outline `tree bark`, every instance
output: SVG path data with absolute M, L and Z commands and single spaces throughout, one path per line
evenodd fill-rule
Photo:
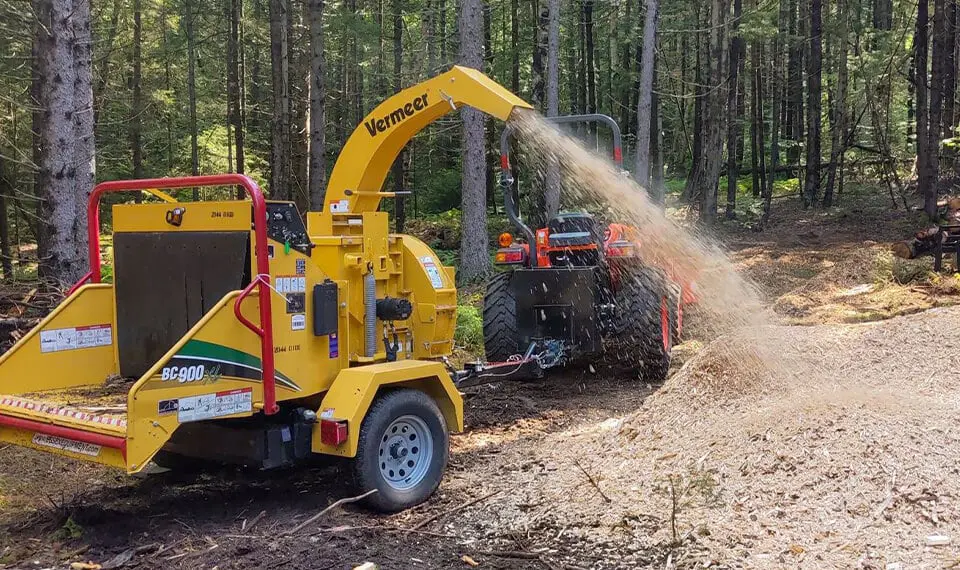
M 519 7 L 519 0 L 511 0 L 511 36 L 510 40 L 511 44 L 511 89 L 513 93 L 520 93 L 520 64 L 519 41 L 520 30 Z
M 821 0 L 810 0 L 809 6 L 810 16 L 810 26 L 809 51 L 807 59 L 807 83 L 808 87 L 807 112 L 806 178 L 804 187 L 803 200 L 804 207 L 814 206 L 819 202 L 820 182 L 821 142 L 821 103 L 822 93 L 821 88 L 822 54 L 822 5 Z
M 735 219 L 736 198 L 738 179 L 738 147 L 742 128 L 738 114 L 741 96 L 739 92 L 740 80 L 739 76 L 741 55 L 743 40 L 739 33 L 739 21 L 742 15 L 742 0 L 734 0 L 734 12 L 731 33 L 729 63 L 728 97 L 727 102 L 727 190 L 725 210 L 726 219 Z
M 400 0 L 392 0 L 391 6 L 393 25 L 393 92 L 398 92 L 403 89 L 402 73 L 403 51 L 402 35 L 403 31 L 403 14 Z M 396 194 L 394 201 L 395 211 L 395 221 L 397 233 L 403 233 L 406 219 L 405 197 L 402 193 L 405 189 L 407 151 L 405 147 L 399 153 L 393 164 L 393 176 L 394 190 Z
M 270 191 L 272 196 L 281 199 L 292 199 L 291 179 L 290 130 L 291 115 L 289 81 L 288 17 L 288 0 L 270 0 L 270 31 L 272 71 L 273 119 L 271 134 L 271 160 Z
M 7 281 L 12 280 L 14 276 L 10 245 L 8 207 L 8 199 L 14 197 L 14 190 L 11 181 L 13 175 L 9 170 L 4 159 L 2 151 L 0 154 L 0 270 L 2 270 L 2 278 Z
M 645 10 L 643 30 L 641 65 L 637 95 L 637 125 L 636 148 L 634 176 L 637 183 L 646 188 L 652 199 L 659 203 L 662 199 L 650 185 L 650 149 L 651 111 L 657 22 L 659 6 L 658 0 L 645 0 Z
M 832 99 L 834 112 L 831 118 L 831 153 L 827 181 L 822 204 L 824 208 L 832 207 L 835 187 L 838 173 L 842 176 L 839 167 L 847 142 L 846 132 L 848 61 L 848 48 L 847 44 L 848 30 L 846 0 L 838 0 L 838 8 L 837 17 L 840 23 L 840 28 L 837 40 L 839 46 L 837 80 Z
M 310 109 L 309 129 L 310 135 L 309 165 L 308 184 L 310 209 L 314 211 L 323 211 L 326 185 L 325 135 L 326 109 L 326 65 L 324 49 L 323 21 L 324 17 L 324 0 L 309 0 L 309 22 L 311 42 Z
M 142 47 L 141 0 L 133 0 L 133 48 L 131 85 L 132 89 L 132 101 L 130 127 L 130 140 L 133 168 L 133 175 L 136 180 L 144 178 L 143 152 L 141 136 L 143 108 L 142 93 Z
M 548 9 L 547 46 L 546 91 L 547 115 L 552 117 L 559 116 L 559 61 L 560 39 L 560 0 L 546 0 Z M 560 197 L 561 189 L 559 165 L 552 161 L 547 166 L 545 181 L 545 203 L 546 215 L 548 219 L 556 216 L 560 208 Z
M 724 109 L 727 98 L 725 75 L 728 53 L 725 28 L 729 0 L 712 0 L 710 12 L 708 70 L 708 93 L 705 104 L 703 120 L 704 128 L 701 154 L 688 184 L 691 188 L 689 195 L 700 198 L 700 222 L 710 226 L 716 220 L 717 206 L 717 191 L 721 162 L 724 118 L 725 114 Z
M 533 53 L 531 68 L 531 104 L 537 109 L 543 112 L 545 101 L 545 89 L 544 62 L 547 57 L 548 39 L 548 9 L 545 0 L 531 0 L 531 8 L 532 16 L 535 22 Z
M 465 106 L 460 112 L 462 119 L 462 209 L 462 228 L 460 278 L 467 282 L 476 280 L 489 274 L 491 266 L 488 250 L 487 221 L 485 204 L 486 170 L 484 147 L 484 116 L 478 111 Z M 483 9 L 481 0 L 460 0 L 459 31 L 460 42 L 459 63 L 467 67 L 483 70 Z
M 242 19 L 241 21 L 242 0 L 226 0 L 230 29 L 227 40 L 227 82 L 229 117 L 229 123 L 233 130 L 235 150 L 235 171 L 241 174 L 245 172 L 244 126 L 242 112 L 242 78 L 240 70 L 241 50 L 240 42 Z
M 925 211 L 933 220 L 937 214 L 935 206 L 938 191 L 940 139 L 942 132 L 943 105 L 945 69 L 944 69 L 946 41 L 946 0 L 935 0 L 934 7 L 932 60 L 930 82 L 928 125 L 928 165 L 926 174 L 931 180 L 930 188 L 932 193 L 933 210 L 929 209 L 925 195 Z
M 763 212 L 760 226 L 765 228 L 769 221 L 772 199 L 779 159 L 779 141 L 781 125 L 781 105 L 784 93 L 784 70 L 785 32 L 789 16 L 787 5 L 788 0 L 780 0 L 780 7 L 778 19 L 778 32 L 774 39 L 773 46 L 773 60 L 771 73 L 772 83 L 770 92 L 771 102 L 771 135 L 770 160 L 766 186 L 763 197 Z
M 192 0 L 184 0 L 184 22 L 187 39 L 188 73 L 187 78 L 188 96 L 189 128 L 191 140 L 191 174 L 196 175 L 200 174 L 197 117 L 196 81 L 196 64 L 197 58 L 195 28 L 195 19 L 196 10 Z M 194 188 L 193 195 L 194 201 L 199 199 L 199 192 Z
M 36 0 L 35 10 L 40 24 L 38 31 L 38 72 L 41 77 L 39 143 L 40 232 L 38 236 L 40 272 L 43 277 L 65 284 L 77 281 L 87 270 L 86 255 L 87 246 L 86 227 L 81 221 L 86 205 L 86 200 L 93 188 L 95 168 L 92 73 L 92 43 L 89 0 Z
M 594 17 L 593 19 L 594 5 L 594 0 L 583 0 L 583 6 L 585 43 L 585 57 L 587 96 L 586 106 L 586 113 L 597 113 L 597 94 L 595 64 Z M 593 133 L 593 127 L 591 123 L 590 130 Z

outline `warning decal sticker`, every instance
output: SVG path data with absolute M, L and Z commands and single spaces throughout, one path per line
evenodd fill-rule
M 182 398 L 178 399 L 177 411 L 178 421 L 184 423 L 198 421 L 252 411 L 252 388 L 244 388 L 210 394 Z
M 112 324 L 100 324 L 71 328 L 44 330 L 40 332 L 41 353 L 47 353 L 112 345 Z
M 439 289 L 443 288 L 443 281 L 440 272 L 440 270 L 431 256 L 423 256 L 421 261 L 426 271 L 432 285 L 434 289 Z

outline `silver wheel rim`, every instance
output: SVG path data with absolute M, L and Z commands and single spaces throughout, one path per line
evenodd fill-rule
M 382 435 L 379 447 L 378 464 L 382 477 L 389 486 L 397 490 L 404 491 L 415 487 L 420 484 L 429 472 L 434 450 L 433 439 L 429 428 L 421 418 L 411 415 L 404 415 L 396 419 L 390 424 Z

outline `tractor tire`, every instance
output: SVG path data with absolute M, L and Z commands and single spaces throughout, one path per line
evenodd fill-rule
M 375 399 L 361 425 L 357 454 L 353 462 L 354 484 L 358 495 L 374 490 L 378 491 L 364 498 L 365 504 L 375 510 L 387 513 L 397 512 L 417 505 L 428 499 L 438 487 L 446 467 L 449 449 L 449 438 L 445 420 L 436 403 L 426 393 L 413 389 L 399 389 L 382 393 Z
M 617 307 L 617 339 L 607 346 L 608 358 L 636 372 L 642 380 L 656 384 L 664 382 L 669 372 L 672 342 L 668 303 L 669 294 L 666 279 L 659 270 L 644 267 L 632 271 L 623 280 L 615 296 Z M 666 326 L 664 322 L 664 311 L 668 312 Z M 610 350 L 616 351 L 615 355 L 608 354 Z
M 520 345 L 516 303 L 515 297 L 510 286 L 511 272 L 495 274 L 487 283 L 483 309 L 483 326 L 485 358 L 489 362 L 506 362 L 512 357 L 522 352 Z

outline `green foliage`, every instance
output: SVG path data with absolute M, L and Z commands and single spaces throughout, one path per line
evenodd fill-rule
M 56 539 L 63 540 L 69 540 L 81 538 L 84 531 L 83 527 L 74 521 L 73 517 L 68 517 L 64 523 L 54 534 Z
M 471 305 L 458 305 L 456 314 L 457 318 L 454 339 L 457 346 L 462 347 L 473 353 L 480 353 L 483 349 L 483 325 L 481 313 L 477 308 Z

